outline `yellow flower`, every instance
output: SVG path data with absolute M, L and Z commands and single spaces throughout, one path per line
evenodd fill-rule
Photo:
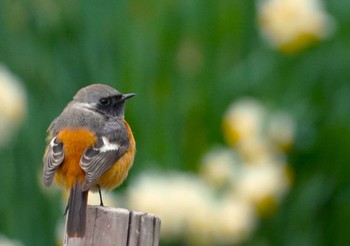
M 261 0 L 258 5 L 258 22 L 262 34 L 270 42 L 272 46 L 286 53 L 293 53 L 303 49 L 313 43 L 328 36 L 334 28 L 334 21 L 324 10 L 321 0 Z

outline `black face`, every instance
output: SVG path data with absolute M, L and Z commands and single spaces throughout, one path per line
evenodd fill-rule
M 97 109 L 99 112 L 104 114 L 108 116 L 122 116 L 124 113 L 124 104 L 125 100 L 124 100 L 122 95 L 121 94 L 119 95 L 113 96 L 100 99 L 97 105 Z

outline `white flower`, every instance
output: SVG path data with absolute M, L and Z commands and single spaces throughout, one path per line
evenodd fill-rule
M 251 234 L 255 228 L 256 222 L 256 217 L 253 206 L 247 201 L 234 197 L 227 196 L 216 199 L 215 203 L 209 203 L 214 206 L 200 206 L 199 209 L 200 213 L 193 210 L 194 214 L 189 221 L 189 227 L 188 229 L 189 233 L 187 237 L 191 245 L 229 245 L 241 242 L 247 239 Z
M 215 213 L 216 220 L 213 221 L 215 240 L 218 243 L 226 245 L 230 245 L 241 242 L 248 238 L 251 234 L 255 228 L 256 224 L 256 216 L 253 208 L 251 204 L 244 200 L 237 197 L 227 197 L 220 201 Z
M 245 98 L 238 101 L 232 104 L 227 111 L 224 117 L 224 134 L 229 144 L 234 145 L 239 141 L 243 139 L 254 138 L 261 134 L 262 127 L 266 114 L 265 109 L 258 101 L 249 98 Z
M 328 36 L 331 32 L 334 25 L 332 19 L 324 10 L 321 0 L 260 0 L 258 6 L 258 17 L 260 29 L 262 33 L 271 43 L 271 45 L 285 52 L 294 52 L 303 48 L 313 42 Z
M 0 65 L 0 146 L 6 143 L 11 137 L 14 132 L 19 126 L 22 122 L 26 114 L 27 106 L 26 97 L 26 93 L 19 79 L 3 66 Z
M 246 166 L 239 180 L 237 181 L 235 189 L 236 194 L 243 199 L 249 201 L 257 206 L 258 208 L 267 209 L 266 206 L 275 206 L 281 199 L 286 193 L 289 189 L 289 181 L 287 175 L 285 166 L 281 163 L 270 161 L 272 162 L 266 163 L 261 163 L 257 165 L 251 164 Z
M 161 231 L 163 237 L 170 238 L 177 238 L 185 234 L 189 224 L 189 220 L 193 218 L 199 218 L 203 212 L 203 207 L 210 206 L 211 202 L 213 201 L 211 188 L 201 181 L 194 175 L 173 172 L 173 173 L 150 173 L 141 175 L 128 189 L 127 200 L 130 208 L 146 212 L 153 213 L 158 216 L 159 216 L 162 222 Z M 206 221 L 206 223 L 210 223 L 210 221 Z
M 220 148 L 215 148 L 205 155 L 202 163 L 201 170 L 201 175 L 205 181 L 217 187 L 221 187 L 234 181 L 236 175 L 238 175 L 239 169 L 239 161 L 236 156 L 234 151 L 230 149 Z
M 237 143 L 237 153 L 239 153 L 241 157 L 241 158 L 244 162 L 257 163 L 263 162 L 266 160 L 270 160 L 276 157 L 278 153 L 274 150 L 274 146 L 267 140 L 265 136 L 258 136 L 256 137 L 246 138 Z
M 255 226 L 255 214 L 252 205 L 246 200 L 240 199 L 238 196 L 233 199 L 231 195 L 226 193 L 222 196 L 217 196 L 212 188 L 198 178 L 198 176 L 182 173 L 162 173 L 144 174 L 137 178 L 136 182 L 132 184 L 127 194 L 127 198 L 130 208 L 152 213 L 160 217 L 162 225 L 161 232 L 162 240 L 175 240 L 180 238 L 190 243 L 190 245 L 216 245 L 222 243 L 237 243 L 247 238 L 253 230 Z

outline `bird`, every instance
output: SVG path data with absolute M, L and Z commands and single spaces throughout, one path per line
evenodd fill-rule
M 125 118 L 125 101 L 133 97 L 135 93 L 123 94 L 110 86 L 102 84 L 92 84 L 79 90 L 73 98 L 67 105 L 59 116 L 52 121 L 48 128 L 47 146 L 43 158 L 43 182 L 45 186 L 50 186 L 54 180 L 59 185 L 69 191 L 69 197 L 66 208 L 67 220 L 66 228 L 68 237 L 84 237 L 86 230 L 86 215 L 88 195 L 89 191 L 98 191 L 100 195 L 100 205 L 103 206 L 101 188 L 111 190 L 122 184 L 133 164 L 136 150 L 136 143 L 131 129 Z

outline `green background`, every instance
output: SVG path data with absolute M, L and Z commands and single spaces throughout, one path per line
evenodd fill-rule
M 32 0 L 16 1 L 2 0 L 0 4 L 0 60 L 23 80 L 28 93 L 28 115 L 19 132 L 9 145 L 0 149 L 0 232 L 11 238 L 17 238 L 27 245 L 55 245 L 56 220 L 63 214 L 59 194 L 47 195 L 40 187 L 41 158 L 45 147 L 46 128 L 80 87 L 97 82 L 109 84 L 124 92 L 135 92 L 138 96 L 128 102 L 126 116 L 133 129 L 138 145 L 138 151 L 134 167 L 130 174 L 130 180 L 143 170 L 152 168 L 175 169 L 194 172 L 198 170 L 201 157 L 215 143 L 224 143 L 221 128 L 222 115 L 231 102 L 244 96 L 252 96 L 273 108 L 283 109 L 295 117 L 298 126 L 294 148 L 289 156 L 289 161 L 296 174 L 293 188 L 277 212 L 271 217 L 262 220 L 253 236 L 244 244 L 251 245 L 347 245 L 350 241 L 350 82 L 350 2 L 346 0 L 327 1 L 326 7 L 337 23 L 337 29 L 331 37 L 296 55 L 283 55 L 274 50 L 260 37 L 256 21 L 256 1 L 223 0 L 219 1 L 202 0 L 74 1 L 52 1 Z

